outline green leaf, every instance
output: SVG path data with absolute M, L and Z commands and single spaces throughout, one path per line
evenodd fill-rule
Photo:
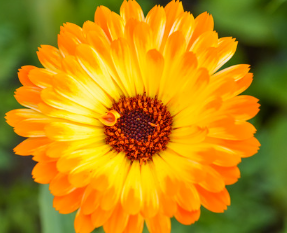
M 53 196 L 50 194 L 48 185 L 40 185 L 39 201 L 40 211 L 40 216 L 42 228 L 42 233 L 65 233 L 69 232 L 70 233 L 75 232 L 74 229 L 74 225 L 73 220 L 74 222 L 75 213 L 70 214 L 66 215 L 60 214 L 53 208 Z

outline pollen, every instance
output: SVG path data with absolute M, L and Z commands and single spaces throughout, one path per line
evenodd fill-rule
M 118 102 L 113 104 L 111 110 L 117 111 L 120 115 L 116 124 L 110 127 L 109 126 L 105 126 L 106 143 L 110 145 L 118 152 L 123 151 L 131 161 L 139 160 L 141 164 L 151 160 L 153 155 L 161 151 L 166 149 L 166 146 L 169 141 L 169 136 L 172 130 L 172 117 L 166 106 L 161 101 L 156 98 L 152 98 L 148 97 L 145 95 L 138 95 L 135 97 L 122 97 Z

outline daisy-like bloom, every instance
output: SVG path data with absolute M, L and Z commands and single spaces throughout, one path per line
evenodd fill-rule
M 38 57 L 44 68 L 25 66 L 19 70 L 19 80 L 24 85 L 17 90 L 15 96 L 18 102 L 27 108 L 13 110 L 7 113 L 7 121 L 19 135 L 27 138 L 15 148 L 16 155 L 32 155 L 37 164 L 31 172 L 35 181 L 42 184 L 48 184 L 54 197 L 53 206 L 63 215 L 77 210 L 74 224 L 76 232 L 87 233 L 102 225 L 106 233 L 141 233 L 145 222 L 150 233 L 166 233 L 171 231 L 170 218 L 175 217 L 180 223 L 190 225 L 199 219 L 201 205 L 212 212 L 223 212 L 231 202 L 225 186 L 235 183 L 240 175 L 238 165 L 242 158 L 256 154 L 260 144 L 254 137 L 256 129 L 247 121 L 257 114 L 259 107 L 258 100 L 252 96 L 240 95 L 253 81 L 248 65 L 237 65 L 218 71 L 235 53 L 237 42 L 231 37 L 219 38 L 213 27 L 213 18 L 206 12 L 195 18 L 190 12 L 185 12 L 181 2 L 173 0 L 166 7 L 156 6 L 145 16 L 139 4 L 133 0 L 124 0 L 119 15 L 102 6 L 98 7 L 95 13 L 94 22 L 86 21 L 82 27 L 69 23 L 63 26 L 58 37 L 58 48 L 45 45 L 38 50 Z

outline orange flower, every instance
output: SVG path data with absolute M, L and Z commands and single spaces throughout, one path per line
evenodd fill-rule
M 240 176 L 238 165 L 242 158 L 256 154 L 260 144 L 253 136 L 256 130 L 247 120 L 255 116 L 259 108 L 258 100 L 252 96 L 240 95 L 253 81 L 248 65 L 237 65 L 218 71 L 235 53 L 237 42 L 231 37 L 219 38 L 213 27 L 213 18 L 206 12 L 195 18 L 188 12 L 184 11 L 181 2 L 172 0 L 166 7 L 155 6 L 145 17 L 140 6 L 133 0 L 124 0 L 119 15 L 102 6 L 97 8 L 94 22 L 86 21 L 82 28 L 70 23 L 63 25 L 58 40 L 58 48 L 46 45 L 41 47 L 37 54 L 44 68 L 25 66 L 19 71 L 19 80 L 24 85 L 17 90 L 15 96 L 18 102 L 28 108 L 12 110 L 7 115 L 7 121 L 19 136 L 29 137 L 15 148 L 15 153 L 22 155 L 33 155 L 33 159 L 38 162 L 31 173 L 36 182 L 50 185 L 50 190 L 54 197 L 54 208 L 64 215 L 77 210 L 75 221 L 76 232 L 87 233 L 100 226 L 108 233 L 142 233 L 144 221 L 151 233 L 171 232 L 170 218 L 174 217 L 182 224 L 191 224 L 199 219 L 201 205 L 213 212 L 223 212 L 231 202 L 225 186 L 235 183 Z

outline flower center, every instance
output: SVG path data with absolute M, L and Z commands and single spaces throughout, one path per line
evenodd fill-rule
M 135 97 L 123 97 L 116 103 L 114 103 L 111 109 L 117 111 L 121 116 L 113 126 L 105 126 L 106 143 L 110 145 L 118 152 L 122 151 L 126 153 L 126 155 L 131 161 L 138 160 L 142 163 L 151 160 L 153 155 L 158 152 L 166 149 L 166 146 L 169 141 L 169 137 L 172 127 L 172 118 L 166 106 L 165 106 L 156 98 L 152 98 L 148 97 L 145 95 L 139 95 Z

